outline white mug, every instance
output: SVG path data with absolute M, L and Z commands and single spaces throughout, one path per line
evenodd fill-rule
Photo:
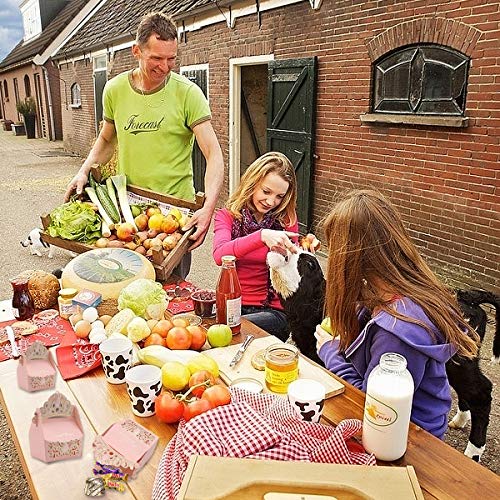
M 113 337 L 114 338 L 109 338 L 100 343 L 99 350 L 101 354 L 101 359 L 106 378 L 109 383 L 116 384 L 121 384 L 125 382 L 125 375 L 132 365 L 133 351 L 133 344 L 127 337 L 123 336 L 123 338 Z

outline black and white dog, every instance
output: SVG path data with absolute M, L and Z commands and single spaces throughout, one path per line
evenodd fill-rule
M 33 228 L 30 232 L 25 240 L 20 242 L 23 247 L 29 247 L 31 255 L 36 255 L 42 257 L 44 253 L 48 252 L 48 258 L 53 258 L 54 254 L 54 247 L 44 241 L 40 236 L 41 232 L 41 228 Z
M 292 254 L 277 248 L 268 253 L 267 261 L 270 269 L 271 283 L 279 296 L 288 320 L 291 339 L 305 356 L 321 364 L 316 352 L 315 327 L 322 322 L 325 293 L 325 281 L 322 270 L 315 256 L 307 252 Z M 481 371 L 479 365 L 479 357 L 469 360 L 455 355 L 446 365 L 447 372 L 450 384 L 457 393 L 459 410 L 449 425 L 453 428 L 462 428 L 471 419 L 471 428 L 468 445 L 464 453 L 478 462 L 485 448 L 487 430 L 491 408 L 492 383 Z M 482 341 L 486 326 L 486 314 L 480 306 L 481 303 L 492 303 L 496 309 L 496 330 L 493 351 L 495 360 L 499 360 L 500 348 L 499 320 L 500 310 L 499 305 L 500 299 L 492 294 L 475 290 L 458 292 L 459 304 L 473 327 L 477 329 Z

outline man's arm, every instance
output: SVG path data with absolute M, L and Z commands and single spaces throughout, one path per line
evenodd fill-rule
M 116 130 L 114 124 L 104 120 L 102 128 L 95 143 L 86 159 L 73 179 L 69 183 L 66 191 L 64 200 L 67 202 L 73 193 L 81 194 L 88 180 L 88 177 L 91 167 L 96 164 L 105 164 L 110 160 L 114 152 L 116 141 Z
M 202 244 L 208 231 L 213 213 L 222 187 L 224 176 L 224 166 L 222 154 L 219 143 L 212 126 L 211 122 L 208 120 L 196 125 L 193 129 L 197 142 L 206 160 L 206 170 L 204 182 L 205 196 L 205 201 L 203 206 L 200 210 L 196 211 L 191 219 L 186 225 L 184 229 L 188 229 L 196 225 L 196 230 L 190 238 L 195 241 L 188 250 L 192 250 Z

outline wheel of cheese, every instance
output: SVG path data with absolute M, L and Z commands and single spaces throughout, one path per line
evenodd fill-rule
M 155 280 L 155 271 L 153 265 L 143 256 L 136 252 L 121 248 L 103 248 L 88 251 L 79 255 L 70 261 L 63 271 L 61 279 L 63 288 L 75 288 L 79 290 L 88 289 L 101 293 L 103 299 L 117 299 L 121 289 L 137 279 L 144 278 Z

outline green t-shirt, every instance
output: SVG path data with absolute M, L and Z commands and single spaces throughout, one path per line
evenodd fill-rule
M 127 175 L 127 182 L 145 188 L 158 192 L 189 200 L 194 199 L 193 175 L 191 157 L 194 141 L 193 127 L 198 124 L 211 118 L 209 105 L 200 88 L 186 78 L 171 71 L 164 86 L 153 92 L 142 92 L 133 86 L 132 71 L 119 74 L 106 83 L 103 95 L 103 114 L 106 121 L 114 123 L 118 141 L 118 172 Z

